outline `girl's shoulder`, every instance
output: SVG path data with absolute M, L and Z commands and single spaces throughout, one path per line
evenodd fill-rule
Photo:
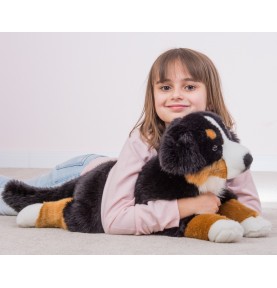
M 141 133 L 139 128 L 137 128 L 131 132 L 129 136 L 129 142 L 133 143 L 134 144 L 138 143 L 140 145 L 146 149 L 150 150 L 150 146 L 149 144 L 145 138 Z M 154 148 L 153 150 L 155 150 Z
M 154 156 L 158 155 L 157 154 L 157 152 L 154 148 L 150 148 L 150 147 L 146 140 L 141 134 L 139 128 L 138 128 L 134 130 L 133 130 L 129 137 L 127 141 L 129 144 L 144 160 L 146 162 Z

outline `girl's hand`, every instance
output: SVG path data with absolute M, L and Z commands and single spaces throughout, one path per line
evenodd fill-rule
M 207 192 L 196 197 L 195 200 L 195 213 L 193 214 L 213 214 L 217 213 L 221 204 L 220 199 L 214 194 L 210 192 Z
M 214 194 L 210 192 L 207 192 L 196 197 L 186 198 L 179 199 L 177 200 L 180 217 L 181 219 L 190 216 L 194 214 L 213 214 L 217 213 L 221 204 L 220 199 Z

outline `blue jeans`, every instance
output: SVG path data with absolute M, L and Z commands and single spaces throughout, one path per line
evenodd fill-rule
M 44 175 L 37 177 L 31 179 L 24 182 L 30 185 L 38 187 L 51 187 L 58 186 L 70 180 L 78 177 L 81 173 L 85 166 L 89 164 L 91 160 L 104 156 L 93 154 L 88 154 L 86 155 L 81 155 L 73 158 L 63 163 L 58 165 L 52 170 L 48 173 Z M 3 201 L 1 195 L 5 185 L 11 179 L 7 177 L 0 175 L 0 215 L 16 215 L 17 213 L 7 205 Z

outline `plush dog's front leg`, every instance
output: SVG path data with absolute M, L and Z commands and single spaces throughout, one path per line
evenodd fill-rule
M 234 199 L 231 199 L 220 206 L 218 214 L 223 215 L 240 223 L 244 230 L 244 237 L 262 237 L 268 235 L 271 229 L 271 223 L 262 217 L 258 215 L 260 214 L 254 210 L 247 207 L 245 205 Z
M 67 198 L 60 200 L 56 201 L 33 204 L 26 207 L 20 211 L 17 217 L 17 224 L 21 227 L 26 227 L 47 228 L 60 228 L 67 229 L 67 226 L 64 220 L 63 212 L 66 205 L 71 202 L 73 198 Z
M 225 243 L 238 241 L 243 235 L 243 230 L 241 226 L 238 222 L 228 219 L 227 217 L 216 214 L 202 214 L 194 217 L 188 224 L 185 230 L 184 235 L 186 237 L 212 241 L 213 242 Z

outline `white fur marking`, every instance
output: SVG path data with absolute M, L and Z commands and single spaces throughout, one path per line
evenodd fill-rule
M 250 217 L 241 222 L 241 224 L 244 230 L 244 237 L 252 238 L 261 237 L 267 236 L 271 230 L 272 226 L 270 222 L 266 220 L 262 217 L 260 216 L 256 216 L 258 217 Z
M 221 178 L 216 176 L 209 176 L 205 182 L 200 186 L 199 187 L 199 192 L 202 193 L 211 192 L 215 194 L 215 195 L 219 195 L 223 188 L 224 189 L 226 186 L 226 179 Z
M 230 141 L 227 137 L 225 133 L 215 119 L 209 116 L 204 116 L 208 121 L 218 128 L 221 134 L 224 141 L 224 142 L 226 141 Z
M 36 222 L 39 216 L 40 210 L 43 204 L 39 203 L 35 204 L 33 204 L 25 207 L 25 208 L 20 211 L 16 219 L 16 222 L 19 227 L 26 227 L 24 228 L 31 227 L 35 227 Z
M 210 228 L 208 235 L 209 240 L 213 242 L 222 243 L 226 243 L 235 242 L 242 238 L 243 234 L 243 229 L 239 223 L 235 221 L 231 220 L 226 220 L 222 219 L 215 222 Z

